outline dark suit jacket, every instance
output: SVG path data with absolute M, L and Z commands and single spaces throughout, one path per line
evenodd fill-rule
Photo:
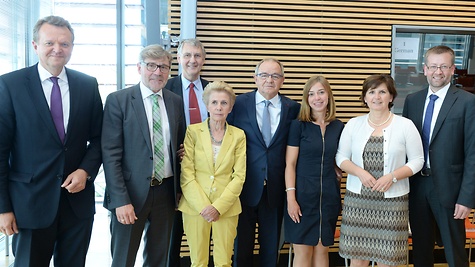
M 167 89 L 173 92 L 183 98 L 182 82 L 181 77 L 183 75 L 179 75 L 175 77 L 170 79 L 169 79 L 165 87 Z M 206 80 L 200 77 L 200 80 L 202 84 L 203 88 L 203 89 L 207 86 L 209 82 Z
M 300 109 L 300 105 L 296 102 L 286 97 L 281 95 L 282 108 L 280 122 L 268 148 L 264 141 L 256 119 L 256 107 L 255 97 L 256 91 L 254 91 L 237 96 L 232 112 L 228 116 L 227 120 L 230 124 L 243 129 L 246 135 L 247 145 L 247 165 L 246 180 L 241 195 L 241 201 L 243 205 L 252 206 L 257 206 L 261 198 L 263 190 L 265 176 L 268 180 L 267 187 L 270 207 L 283 207 L 285 198 L 285 181 L 284 177 L 285 165 L 285 155 L 287 143 L 288 131 L 291 121 L 296 119 Z
M 56 216 L 60 199 L 61 185 L 68 175 L 79 168 L 84 169 L 92 178 L 96 176 L 101 163 L 100 139 L 102 120 L 102 104 L 96 79 L 92 77 L 70 69 L 66 69 L 70 93 L 70 115 L 64 146 L 60 141 L 44 94 L 36 65 L 0 76 L 0 213 L 13 211 L 20 228 L 36 229 L 49 227 Z M 93 216 L 95 211 L 95 193 L 93 180 L 87 182 L 85 189 L 78 193 L 72 194 L 67 194 L 69 201 L 76 215 L 80 218 L 85 218 Z
M 150 187 L 150 183 L 153 167 L 153 152 L 148 123 L 139 84 L 132 87 L 115 92 L 109 95 L 105 104 L 102 138 L 102 148 L 106 181 L 106 191 L 104 203 L 104 207 L 110 210 L 129 204 L 133 204 L 136 214 L 140 212 L 146 200 Z M 176 152 L 183 141 L 185 131 L 183 115 L 183 104 L 181 98 L 173 93 L 163 89 L 163 96 L 169 121 L 171 144 L 170 154 L 175 182 L 175 196 L 178 189 L 180 173 L 179 162 L 176 157 Z
M 469 207 L 475 207 L 475 96 L 462 90 L 456 88 L 452 85 L 449 89 L 443 103 L 436 122 L 432 135 L 429 150 L 430 163 L 432 172 L 432 178 L 439 197 L 441 204 L 448 208 L 454 208 L 456 203 Z M 403 116 L 412 120 L 416 126 L 420 133 L 422 133 L 423 116 L 425 101 L 427 94 L 428 88 L 407 96 L 403 111 Z M 419 172 L 410 179 L 411 183 L 417 183 L 419 179 L 428 179 L 420 176 Z

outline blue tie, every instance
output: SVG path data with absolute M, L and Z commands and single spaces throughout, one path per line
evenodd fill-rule
M 422 131 L 422 139 L 424 151 L 424 159 L 425 161 L 424 168 L 426 167 L 429 148 L 430 138 L 431 123 L 434 109 L 434 104 L 438 97 L 438 96 L 433 94 L 431 95 L 430 96 L 430 100 L 427 107 L 425 114 Z
M 262 123 L 262 130 L 261 128 L 262 135 L 267 147 L 269 146 L 271 139 L 271 126 L 269 109 L 268 108 L 270 103 L 272 103 L 268 100 L 265 100 L 264 103 L 265 106 L 263 110 Z

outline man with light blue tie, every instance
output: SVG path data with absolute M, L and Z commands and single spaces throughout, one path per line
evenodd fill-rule
M 275 267 L 277 264 L 281 226 L 283 215 L 285 195 L 285 183 L 284 179 L 285 163 L 285 153 L 289 126 L 290 122 L 296 118 L 301 106 L 296 102 L 278 93 L 285 79 L 283 65 L 275 58 L 266 58 L 259 62 L 255 69 L 254 80 L 257 86 L 257 90 L 247 93 L 238 96 L 232 111 L 228 118 L 229 123 L 244 130 L 246 135 L 247 143 L 247 167 L 246 180 L 240 197 L 242 206 L 242 212 L 239 217 L 237 236 L 235 241 L 233 266 L 244 266 L 249 267 L 253 266 L 253 256 L 256 222 L 259 226 L 259 267 Z
M 464 220 L 470 213 L 475 204 L 475 96 L 450 84 L 455 68 L 455 58 L 454 51 L 446 46 L 436 46 L 429 49 L 425 55 L 424 73 L 427 78 L 429 84 L 428 88 L 407 96 L 402 115 L 412 120 L 421 134 L 424 150 L 425 165 L 421 171 L 410 178 L 409 211 L 413 242 L 413 258 L 415 267 L 433 266 L 434 262 L 433 255 L 434 244 L 439 231 L 444 246 L 447 263 L 452 267 L 468 267 L 469 263 L 465 248 L 465 231 Z

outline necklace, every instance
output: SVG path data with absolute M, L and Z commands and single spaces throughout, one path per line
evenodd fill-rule
M 224 138 L 224 134 L 223 136 L 223 140 L 222 138 L 220 141 L 215 140 L 215 137 L 214 139 L 213 134 L 210 127 L 210 123 L 208 119 L 208 130 L 209 128 L 211 138 L 213 143 L 215 143 L 217 145 L 221 145 Z M 226 123 L 224 126 L 224 131 L 226 131 Z
M 372 121 L 371 120 L 369 114 L 368 117 L 368 121 L 372 124 L 377 127 L 381 126 L 387 123 L 390 119 L 392 115 L 392 114 L 390 111 L 388 118 L 383 122 L 379 124 L 377 124 Z

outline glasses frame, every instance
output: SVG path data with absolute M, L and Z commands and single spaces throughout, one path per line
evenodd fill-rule
M 438 70 L 439 69 L 443 72 L 444 72 L 452 68 L 454 65 L 449 66 L 445 65 L 441 65 L 439 66 L 433 65 L 429 66 L 426 64 L 427 69 L 432 72 L 434 72 Z
M 263 72 L 264 73 L 260 73 L 256 74 L 256 76 L 264 80 L 265 80 L 270 77 L 271 77 L 271 79 L 275 81 L 280 79 L 284 77 L 283 75 L 275 73 L 273 74 L 271 74 Z
M 171 67 L 167 65 L 163 64 L 162 65 L 158 65 L 154 63 L 150 62 L 142 62 L 143 65 L 145 65 L 147 70 L 151 72 L 155 72 L 158 69 L 160 69 L 160 72 L 164 73 L 168 73 L 169 72 Z

